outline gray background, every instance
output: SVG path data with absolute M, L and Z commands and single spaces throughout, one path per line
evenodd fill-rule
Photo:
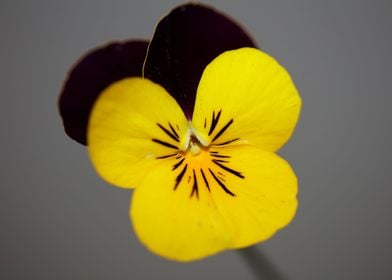
M 2 1 L 0 5 L 0 107 L 1 143 L 0 236 L 0 279 L 254 279 L 253 275 L 237 252 L 226 252 L 199 262 L 180 264 L 164 260 L 150 253 L 137 241 L 128 220 L 129 192 L 106 185 L 94 173 L 84 148 L 66 137 L 63 132 L 56 106 L 57 97 L 67 71 L 76 59 L 91 48 L 113 40 L 131 38 L 150 38 L 157 20 L 180 1 L 64 1 Z M 390 1 L 309 0 L 217 1 L 207 2 L 231 15 L 245 26 L 263 49 L 274 56 L 289 69 L 303 97 L 303 111 L 294 137 L 280 153 L 289 160 L 296 171 L 300 181 L 299 210 L 292 224 L 269 241 L 258 246 L 291 279 L 390 279 L 392 273 L 391 170 L 391 124 L 392 6 Z

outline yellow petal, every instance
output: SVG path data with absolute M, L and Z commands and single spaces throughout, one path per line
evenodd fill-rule
M 193 170 L 188 164 L 184 172 L 185 164 L 173 171 L 171 167 L 175 165 L 176 161 L 168 160 L 164 164 L 155 167 L 148 175 L 141 185 L 134 192 L 132 199 L 130 213 L 134 229 L 141 242 L 152 251 L 163 257 L 180 261 L 190 261 L 211 255 L 229 247 L 232 240 L 231 232 L 227 230 L 226 222 L 218 211 L 206 187 L 198 187 L 198 194 L 192 193 L 194 183 Z M 201 185 L 201 176 L 198 169 L 194 171 L 198 181 Z M 176 188 L 176 179 L 184 173 Z
M 121 187 L 132 188 L 141 182 L 149 169 L 159 163 L 160 159 L 169 156 L 175 156 L 178 152 L 178 148 L 184 144 L 180 142 L 187 130 L 187 121 L 181 109 L 174 99 L 160 86 L 146 79 L 138 78 L 128 78 L 115 83 L 109 87 L 100 95 L 93 108 L 89 118 L 87 141 L 89 155 L 96 170 L 106 181 Z
M 297 206 L 297 180 L 295 175 L 288 163 L 272 152 L 268 152 L 249 146 L 241 146 L 239 145 L 217 149 L 220 155 L 226 158 L 220 157 L 220 166 L 216 164 L 213 170 L 214 174 L 222 173 L 220 180 L 234 196 L 230 196 L 220 188 L 218 192 L 212 192 L 215 202 L 220 212 L 225 218 L 233 235 L 233 239 L 232 248 L 238 248 L 251 245 L 267 239 L 273 235 L 277 230 L 287 225 L 293 219 Z M 218 188 L 217 184 L 210 186 L 214 189 Z M 235 175 L 233 171 L 238 172 L 242 177 Z M 212 177 L 206 178 L 215 183 Z M 230 167 L 231 172 L 226 171 Z
M 135 231 L 140 240 L 153 252 L 167 258 L 182 261 L 189 261 L 208 256 L 228 248 L 237 248 L 251 245 L 268 238 L 291 220 L 295 212 L 297 203 L 296 198 L 297 184 L 295 175 L 288 164 L 273 153 L 247 146 L 233 146 L 218 149 L 202 150 L 196 156 L 189 151 L 183 153 L 176 159 L 167 159 L 158 166 L 154 167 L 134 193 L 130 212 Z
M 251 48 L 241 48 L 241 49 L 225 52 L 213 60 L 204 71 L 198 88 L 192 124 L 198 134 L 199 140 L 205 145 L 212 144 L 227 144 L 248 143 L 265 150 L 276 151 L 288 140 L 292 133 L 299 116 L 301 101 L 298 93 L 287 71 L 273 58 L 259 50 Z

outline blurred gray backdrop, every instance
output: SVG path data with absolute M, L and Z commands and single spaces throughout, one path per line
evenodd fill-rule
M 1 127 L 0 210 L 0 279 L 227 279 L 257 279 L 236 252 L 226 252 L 195 263 L 181 264 L 162 259 L 148 252 L 136 239 L 128 218 L 130 192 L 112 187 L 102 182 L 94 172 L 84 148 L 64 135 L 56 104 L 59 92 L 68 69 L 85 51 L 109 41 L 131 38 L 150 38 L 158 20 L 180 1 L 124 0 L 120 1 L 42 0 L 31 1 L 1 0 L 0 5 L 0 123 Z M 307 0 L 204 1 L 229 14 L 245 26 L 264 50 L 277 58 L 291 73 L 303 97 L 303 111 L 293 139 L 279 153 L 288 160 L 296 171 L 300 181 L 299 208 L 295 221 L 267 242 L 257 246 L 290 279 L 391 279 L 392 239 L 392 191 L 391 148 L 392 12 L 392 1 Z

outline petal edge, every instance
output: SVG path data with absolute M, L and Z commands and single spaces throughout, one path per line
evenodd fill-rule
M 150 44 L 144 68 L 144 76 L 157 83 L 162 85 L 178 102 L 190 121 L 194 109 L 197 87 L 202 73 L 207 64 L 217 56 L 225 51 L 245 47 L 255 47 L 255 43 L 242 27 L 229 17 L 214 9 L 204 5 L 191 3 L 191 4 L 182 5 L 174 9 L 160 21 L 156 28 L 155 33 Z
M 96 48 L 85 55 L 72 67 L 65 82 L 58 101 L 58 106 L 66 134 L 71 138 L 83 145 L 86 145 L 86 134 L 88 119 L 92 107 L 99 94 L 109 85 L 126 77 L 141 76 L 143 64 L 147 50 L 148 41 L 137 41 L 115 42 Z

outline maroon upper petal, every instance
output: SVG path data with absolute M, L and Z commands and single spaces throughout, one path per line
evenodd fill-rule
M 228 17 L 217 11 L 204 5 L 194 4 L 188 4 L 177 7 L 159 22 L 149 48 L 144 71 L 145 77 L 165 87 L 168 92 L 175 98 L 182 108 L 187 117 L 191 119 L 194 107 L 197 87 L 203 71 L 209 62 L 225 51 L 245 47 L 255 47 L 254 43 L 247 33 L 236 23 Z
M 148 41 L 129 41 L 114 43 L 95 49 L 80 59 L 70 72 L 64 86 L 60 96 L 58 105 L 66 133 L 73 139 L 82 144 L 86 145 L 86 132 L 90 111 L 98 95 L 108 86 L 112 83 L 127 77 L 142 75 L 142 69 L 148 45 Z

